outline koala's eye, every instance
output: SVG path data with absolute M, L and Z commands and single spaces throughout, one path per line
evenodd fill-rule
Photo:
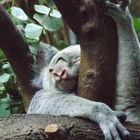
M 56 62 L 56 63 L 61 60 L 66 61 L 64 62 L 68 62 L 62 57 L 59 57 Z

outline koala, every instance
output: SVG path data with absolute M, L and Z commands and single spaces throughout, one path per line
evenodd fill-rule
M 112 140 L 112 137 L 116 140 L 120 139 L 118 131 L 121 132 L 122 136 L 124 136 L 124 137 L 129 135 L 129 133 L 126 129 L 119 121 L 117 117 L 117 113 L 111 110 L 108 106 L 103 103 L 91 101 L 77 96 L 75 95 L 77 84 L 80 62 L 80 46 L 78 45 L 74 45 L 66 48 L 61 51 L 59 51 L 53 56 L 48 65 L 43 68 L 40 74 L 40 78 L 38 78 L 38 80 L 42 79 L 42 83 L 41 81 L 42 88 L 36 93 L 31 101 L 27 114 L 39 114 L 60 115 L 67 115 L 73 117 L 80 117 L 87 118 L 99 124 L 99 125 L 102 130 L 106 140 Z M 36 84 L 36 79 L 32 82 Z M 48 52 L 50 50 L 47 50 L 47 54 Z M 50 54 L 52 54 L 51 51 Z
M 108 1 L 107 0 L 106 4 L 109 8 L 107 12 L 107 14 L 113 18 L 116 23 L 117 27 L 118 37 L 119 42 L 118 55 L 117 73 L 116 76 L 117 82 L 116 95 L 115 110 L 122 111 L 126 113 L 128 122 L 129 121 L 133 121 L 137 123 L 140 123 L 140 46 L 136 33 L 134 29 L 131 15 L 127 6 L 129 2 L 128 0 L 119 3 L 116 5 Z
M 31 101 L 27 114 L 38 114 L 61 115 L 67 115 L 73 117 L 80 117 L 87 118 L 97 123 L 100 127 L 105 137 L 105 140 L 120 140 L 119 131 L 123 137 L 129 136 L 129 133 L 123 125 L 118 121 L 119 114 L 112 110 L 104 103 L 91 101 L 80 97 L 76 96 L 77 83 L 80 63 L 80 45 L 74 45 L 66 48 L 60 51 L 56 50 L 52 47 L 46 50 L 47 55 L 44 54 L 45 60 L 48 60 L 42 68 L 41 68 L 39 76 L 33 80 L 33 84 L 40 87 L 40 89 L 34 96 Z M 113 18 L 117 25 L 118 35 L 119 40 L 118 59 L 116 79 L 117 84 L 116 93 L 116 102 L 114 105 L 117 110 L 125 112 L 127 116 L 127 120 L 131 121 L 140 122 L 140 109 L 139 111 L 140 103 L 140 97 L 139 68 L 140 59 L 139 50 L 139 44 L 138 39 L 135 32 L 130 14 L 126 3 L 120 2 L 117 4 L 112 3 L 109 1 L 105 1 L 107 9 L 106 14 Z

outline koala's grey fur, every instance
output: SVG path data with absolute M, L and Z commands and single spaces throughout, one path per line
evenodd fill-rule
M 115 104 L 116 110 L 124 111 L 126 113 L 128 122 L 129 121 L 135 121 L 136 123 L 140 123 L 140 45 L 135 31 L 133 25 L 132 19 L 128 9 L 128 6 L 124 11 L 120 9 L 115 7 L 114 5 L 109 2 L 108 1 L 109 6 L 112 6 L 112 9 L 109 10 L 108 13 L 115 21 L 117 25 L 118 34 L 119 40 L 118 61 L 117 80 L 117 86 L 116 91 L 117 95 Z M 116 10 L 113 9 L 115 8 Z
M 56 84 L 52 76 L 49 72 L 49 68 L 55 66 L 57 61 L 59 57 L 63 57 L 68 60 L 68 63 L 72 63 L 75 56 L 80 56 L 80 46 L 71 46 L 57 53 L 51 60 L 50 64 L 44 68 L 42 70 L 40 74 L 42 76 L 41 81 L 42 79 L 42 89 L 36 93 L 31 102 L 28 112 L 28 114 L 36 114 L 36 113 L 40 114 L 62 115 L 77 116 L 90 119 L 98 123 L 104 134 L 106 140 L 111 140 L 112 138 L 116 140 L 121 140 L 117 131 L 118 129 L 124 135 L 129 135 L 125 128 L 121 125 L 116 116 L 115 112 L 111 110 L 108 106 L 104 104 L 99 102 L 95 102 L 84 99 L 75 95 L 75 90 L 73 89 L 69 91 L 61 90 L 57 83 Z M 134 30 L 132 20 L 127 7 L 122 9 L 121 8 L 121 3 L 116 5 L 108 1 L 105 2 L 108 7 L 107 14 L 112 17 L 115 21 L 117 25 L 119 41 L 118 59 L 117 72 L 116 76 L 117 82 L 116 95 L 117 95 L 115 104 L 116 110 L 124 111 L 127 115 L 127 120 L 132 121 L 136 121 L 134 122 L 140 123 L 140 67 L 140 48 L 138 39 Z M 78 76 L 79 68 L 79 64 L 73 67 L 71 71 L 72 75 Z M 63 66 L 69 67 L 67 64 Z

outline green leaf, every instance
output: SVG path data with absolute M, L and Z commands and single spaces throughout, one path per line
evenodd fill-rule
M 5 83 L 9 81 L 10 75 L 10 74 L 5 73 L 1 75 L 0 78 L 0 83 Z
M 5 69 L 9 69 L 10 68 L 10 64 L 8 63 L 4 64 L 2 67 L 5 71 Z
M 7 92 L 3 84 L 0 84 L 0 99 L 5 98 L 7 96 Z
M 20 24 L 16 25 L 16 26 L 20 32 L 24 31 L 24 26 Z
M 10 101 L 8 97 L 5 98 L 1 99 L 0 100 L 0 117 L 3 117 L 11 115 L 10 114 L 10 110 L 6 108 L 8 108 L 10 104 Z
M 13 73 L 12 67 L 11 66 L 9 62 L 5 62 L 7 63 L 3 64 L 2 68 L 4 71 L 5 72 L 9 74 Z
M 46 0 L 39 0 L 39 4 L 45 4 L 46 2 Z
M 63 49 L 69 46 L 69 44 L 62 40 L 59 40 L 56 44 L 57 48 L 59 49 Z
M 39 39 L 39 38 L 42 33 L 43 28 L 40 26 L 36 24 L 32 23 L 28 24 L 27 24 L 25 28 L 25 36 L 30 39 L 40 40 Z
M 5 57 L 3 52 L 0 48 L 0 59 L 3 59 Z
M 13 6 L 12 8 L 11 6 L 11 12 L 12 16 L 13 16 L 18 19 L 21 20 L 25 21 L 28 20 L 28 17 L 22 9 L 18 7 Z
M 31 52 L 33 55 L 37 55 L 37 49 L 33 46 L 30 45 L 29 48 Z
M 58 10 L 52 9 L 52 12 L 51 9 L 49 7 L 42 5 L 35 5 L 34 8 L 36 12 L 37 10 L 37 12 L 42 14 L 49 15 L 56 18 L 61 18 L 62 17 L 61 14 Z M 51 14 L 50 12 L 51 10 Z
M 61 29 L 63 25 L 63 23 L 61 19 L 56 18 L 45 15 L 41 15 L 36 13 L 33 18 L 39 22 L 44 28 L 45 29 L 49 31 L 57 31 Z
M 139 33 L 140 31 L 140 19 L 135 17 L 133 17 L 134 26 L 137 33 Z

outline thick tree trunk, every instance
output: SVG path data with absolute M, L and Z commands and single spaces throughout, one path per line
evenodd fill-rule
M 117 44 L 118 42 L 116 26 L 113 20 L 109 17 L 105 15 L 106 8 L 102 1 L 98 0 L 82 0 L 78 1 L 74 0 L 69 1 L 65 0 L 58 0 L 56 1 L 54 0 L 64 18 L 72 29 L 76 34 L 79 40 L 81 47 L 81 64 L 79 82 L 78 95 L 91 100 L 100 101 L 104 102 L 110 106 L 113 106 L 114 102 L 115 91 L 116 85 L 116 70 L 118 46 Z
M 94 140 L 98 139 L 99 140 L 103 140 L 103 135 L 101 131 L 97 125 L 91 121 L 78 118 L 72 118 L 65 116 L 58 116 L 38 115 L 14 115 L 12 116 L 4 119 L 0 119 L 0 139 L 3 140 L 7 139 L 16 140 L 36 140 L 38 139 L 43 140 L 47 139 L 48 140 Z M 128 123 L 124 124 L 131 134 L 131 140 L 139 140 L 140 138 L 140 126 Z
M 27 45 L 24 41 L 21 35 L 17 29 L 15 27 L 11 21 L 11 20 L 1 5 L 0 6 L 0 47 L 3 51 L 5 55 L 10 63 L 17 77 L 23 96 L 24 103 L 25 107 L 26 110 L 28 106 L 31 98 L 34 93 L 35 93 L 36 89 L 34 89 L 31 85 L 31 79 L 33 79 L 33 68 L 32 70 L 33 59 L 31 54 Z

